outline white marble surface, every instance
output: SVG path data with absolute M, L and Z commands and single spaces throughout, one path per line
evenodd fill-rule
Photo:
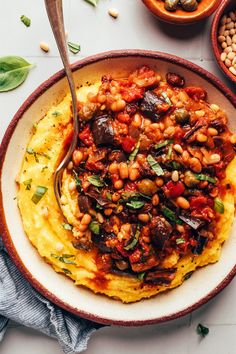
M 113 49 L 132 48 L 139 48 L 163 51 L 184 57 L 205 68 L 219 77 L 236 92 L 236 88 L 222 75 L 214 61 L 211 50 L 209 35 L 211 20 L 189 27 L 174 27 L 170 25 L 165 25 L 156 20 L 146 9 L 140 0 L 100 0 L 99 6 L 95 9 L 82 0 L 64 0 L 64 6 L 66 27 L 69 33 L 69 40 L 80 43 L 82 49 L 79 55 L 71 55 L 71 62 L 91 54 Z M 221 294 L 200 309 L 185 317 L 165 324 L 149 326 L 140 328 L 125 328 L 113 327 L 101 329 L 93 336 L 88 345 L 87 354 L 101 354 L 105 353 L 114 354 L 158 354 L 236 354 L 236 308 L 235 304 L 236 288 L 236 279 Z M 45 13 L 43 0 L 8 0 L 1 3 L 0 20 L 0 29 L 1 37 L 0 56 L 11 55 L 19 55 L 36 64 L 25 83 L 14 91 L 0 94 L 0 140 L 15 112 L 30 93 L 44 80 L 61 68 L 61 64 Z M 1 354 L 48 354 L 57 354 L 61 353 L 56 341 L 37 332 L 12 323 L 0 347 Z M 195 330 L 199 322 L 209 326 L 210 334 L 204 339 L 200 339 Z M 107 15 L 107 11 L 111 6 L 119 9 L 120 15 L 117 21 Z M 18 20 L 23 13 L 32 19 L 31 27 L 27 28 Z M 39 49 L 39 41 L 47 41 L 50 46 L 50 51 L 47 55 Z

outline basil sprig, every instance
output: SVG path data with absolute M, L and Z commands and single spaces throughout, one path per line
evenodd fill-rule
M 8 56 L 4 57 L 0 57 L 0 92 L 2 92 L 9 91 L 14 89 L 24 82 L 28 75 L 29 71 L 33 66 L 33 65 L 29 63 L 24 59 L 20 57 L 16 56 Z
M 87 179 L 91 184 L 97 187 L 103 187 L 104 185 L 104 181 L 99 177 L 101 176 L 95 175 L 91 175 L 93 176 L 88 176 Z
M 72 42 L 67 42 L 69 50 L 74 54 L 77 54 L 81 49 L 80 45 Z
M 135 148 L 129 156 L 129 161 L 133 161 L 135 158 L 139 150 L 140 146 L 140 141 L 138 141 L 135 147 Z

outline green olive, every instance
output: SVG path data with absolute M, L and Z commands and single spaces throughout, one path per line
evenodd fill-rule
M 138 182 L 137 186 L 140 192 L 142 193 L 150 196 L 156 193 L 158 188 L 156 184 L 152 180 L 148 179 L 144 179 L 139 182 Z
M 197 185 L 198 183 L 199 185 L 199 180 L 197 180 L 194 174 L 190 171 L 186 171 L 185 173 L 184 180 L 185 185 L 191 188 Z
M 177 123 L 183 125 L 189 122 L 190 116 L 189 112 L 186 109 L 182 108 L 177 110 L 176 110 L 174 114 L 175 114 L 175 119 Z
M 171 11 L 176 11 L 179 1 L 180 0 L 165 0 L 165 4 L 164 6 L 166 10 Z
M 182 7 L 185 11 L 191 12 L 196 10 L 198 6 L 198 2 L 195 0 L 180 0 L 180 3 Z

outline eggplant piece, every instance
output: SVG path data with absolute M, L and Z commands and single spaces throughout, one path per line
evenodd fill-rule
M 185 84 L 185 79 L 181 76 L 177 74 L 173 73 L 167 73 L 166 76 L 167 83 L 174 87 L 183 87 Z
M 106 253 L 110 253 L 114 250 L 111 248 L 106 246 L 106 242 L 110 237 L 103 229 L 99 235 L 92 233 L 91 238 L 91 239 L 93 243 L 101 252 Z
M 175 268 L 168 268 L 170 269 L 162 268 L 156 268 L 156 269 L 149 272 L 145 275 L 144 282 L 147 283 L 155 285 L 164 284 L 170 284 L 172 280 L 173 280 L 175 276 L 176 270 Z
M 202 254 L 203 251 L 207 244 L 208 240 L 208 238 L 201 235 L 200 231 L 195 238 L 197 242 L 197 245 L 196 246 L 192 248 L 192 253 L 195 254 L 199 255 Z
M 219 133 L 222 133 L 224 130 L 225 132 L 226 126 L 221 120 L 217 119 L 216 119 L 210 122 L 210 126 L 218 130 Z
M 152 91 L 146 91 L 144 94 L 143 98 L 140 105 L 140 109 L 143 114 L 148 117 L 155 122 L 159 121 L 161 117 L 165 115 L 170 108 L 171 107 L 165 100 L 162 96 L 158 96 L 157 94 Z
M 84 195 L 79 195 L 78 198 L 78 202 L 79 208 L 82 213 L 87 213 L 92 206 L 92 202 L 90 198 L 88 196 Z
M 156 249 L 160 251 L 164 249 L 166 243 L 169 239 L 173 229 L 169 222 L 165 220 L 165 219 L 158 216 L 153 218 L 150 225 L 152 241 L 156 248 Z
M 184 212 L 186 213 L 182 213 L 179 215 L 179 219 L 180 219 L 195 230 L 197 230 L 205 225 L 206 222 L 205 221 L 195 217 L 193 217 L 188 213 Z
M 188 131 L 186 132 L 183 138 L 186 140 L 196 131 L 202 127 L 206 125 L 202 124 L 200 124 L 196 123 L 194 127 L 193 127 Z
M 91 129 L 94 141 L 96 146 L 111 145 L 114 143 L 114 131 L 111 117 L 107 115 L 103 115 L 96 118 L 93 123 Z
M 102 197 L 101 197 L 100 193 L 96 191 L 93 187 L 90 187 L 88 191 L 83 193 L 85 193 L 85 195 L 86 195 L 97 201 L 98 204 L 102 206 L 104 206 L 111 203 L 111 201 Z

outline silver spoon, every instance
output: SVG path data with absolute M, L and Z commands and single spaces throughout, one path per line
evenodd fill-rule
M 64 67 L 68 82 L 72 98 L 73 129 L 73 138 L 68 150 L 65 156 L 57 168 L 54 175 L 54 191 L 58 205 L 61 209 L 60 197 L 61 197 L 60 189 L 61 191 L 61 185 L 62 175 L 64 170 L 71 158 L 73 152 L 76 146 L 79 129 L 79 125 L 77 117 L 77 100 L 75 86 L 70 65 L 68 55 L 67 44 L 65 36 L 63 13 L 62 0 L 45 0 L 45 2 L 47 13 L 50 23 L 57 45 Z

